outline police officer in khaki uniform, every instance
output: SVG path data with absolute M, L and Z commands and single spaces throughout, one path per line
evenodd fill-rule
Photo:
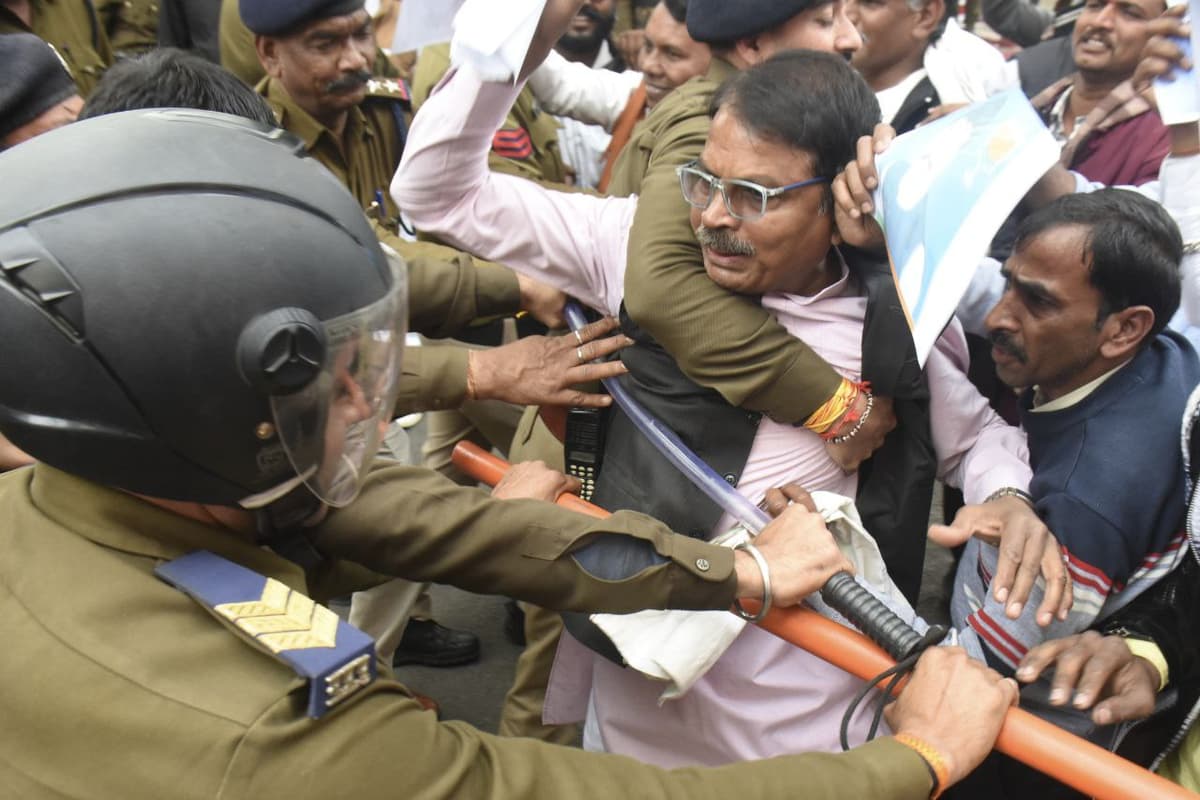
M 372 642 L 312 601 L 377 578 L 364 567 L 521 595 L 542 604 L 624 611 L 659 605 L 722 608 L 741 595 L 794 603 L 844 565 L 819 517 L 795 505 L 760 536 L 763 572 L 750 555 L 684 539 L 641 515 L 625 513 L 597 522 L 533 500 L 497 500 L 414 469 L 370 465 L 394 390 L 404 339 L 404 272 L 382 253 L 356 203 L 287 136 L 224 116 L 161 110 L 100 117 L 65 127 L 0 156 L 0 182 L 30 189 L 0 196 L 0 260 L 7 268 L 0 297 L 0 364 L 13 379 L 0 386 L 0 430 L 40 462 L 0 478 L 0 625 L 8 639 L 0 680 L 21 690 L 0 694 L 0 786 L 21 797 L 330 797 L 388 793 L 415 798 L 785 797 L 803 785 L 807 798 L 924 798 L 967 773 L 990 749 L 1016 688 L 957 651 L 928 652 L 890 718 L 898 734 L 842 755 L 795 756 L 710 770 L 662 771 L 625 759 L 489 737 L 459 723 L 438 724 L 371 656 Z M 587 569 L 590 546 L 616 535 L 640 540 L 647 562 L 634 574 L 597 577 Z M 528 468 L 507 491 L 546 497 L 567 486 L 563 477 Z
M 86 98 L 106 68 L 114 62 L 113 52 L 106 33 L 90 0 L 0 0 L 0 34 L 22 32 L 34 33 L 52 45 L 60 55 L 79 88 L 79 94 Z

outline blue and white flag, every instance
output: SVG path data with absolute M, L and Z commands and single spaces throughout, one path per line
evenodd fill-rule
M 935 342 L 950 319 L 997 230 L 1029 189 L 1058 159 L 1061 150 L 1019 89 L 1013 88 L 897 138 L 886 152 L 876 158 L 881 184 L 876 196 L 876 216 L 885 234 L 889 256 L 922 367 Z

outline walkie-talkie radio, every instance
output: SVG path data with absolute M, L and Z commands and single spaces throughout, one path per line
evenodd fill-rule
M 595 482 L 601 466 L 607 409 L 572 407 L 567 413 L 564 447 L 564 457 L 567 474 L 579 479 L 583 484 L 579 493 L 580 497 L 585 500 L 591 500 L 595 487 Z

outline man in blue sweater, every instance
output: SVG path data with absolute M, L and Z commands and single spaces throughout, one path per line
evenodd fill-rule
M 1027 218 L 1019 230 L 1015 251 L 1005 266 L 1006 291 L 986 319 L 998 374 L 1011 387 L 1027 387 L 1021 402 L 1021 423 L 1027 432 L 1034 476 L 1028 500 L 1059 540 L 1074 589 L 1075 604 L 1067 618 L 1039 628 L 1029 611 L 1011 620 L 987 588 L 996 569 L 997 548 L 975 539 L 969 542 L 958 570 L 952 615 L 968 649 L 1009 675 L 1030 647 L 1044 640 L 1077 632 L 1114 613 L 1172 569 L 1184 552 L 1185 476 L 1177 444 L 1178 425 L 1191 389 L 1200 381 L 1200 361 L 1185 339 L 1163 329 L 1179 304 L 1182 242 L 1178 228 L 1161 206 L 1131 191 L 1107 189 L 1093 193 L 1066 196 Z

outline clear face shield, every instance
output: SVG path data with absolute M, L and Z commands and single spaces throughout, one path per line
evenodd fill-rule
M 305 388 L 293 394 L 273 397 L 270 402 L 279 437 L 296 473 L 314 495 L 329 506 L 341 507 L 355 499 L 393 414 L 401 372 L 401 360 L 406 332 L 407 304 L 404 269 L 398 258 L 388 258 L 394 280 L 389 294 L 368 306 L 324 323 L 327 353 L 322 373 Z

